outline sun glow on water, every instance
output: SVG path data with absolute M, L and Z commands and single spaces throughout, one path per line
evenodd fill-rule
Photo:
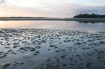
M 0 27 L 4 24 L 2 23 L 4 22 L 0 21 Z

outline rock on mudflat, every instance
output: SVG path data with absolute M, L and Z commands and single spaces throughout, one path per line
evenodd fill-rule
M 66 64 L 62 64 L 64 66 L 68 66 Z
M 6 67 L 10 66 L 10 63 L 3 63 L 5 64 L 1 64 L 0 66 L 2 66 L 2 68 L 6 68 Z
M 50 58 L 47 58 L 46 61 L 51 61 Z
M 20 61 L 19 61 L 15 61 L 11 63 L 14 65 L 14 66 L 18 64 L 22 65 L 23 64 L 25 63 Z
M 2 58 L 8 55 L 4 54 L 4 55 L 0 55 L 0 58 Z
M 20 64 L 24 64 L 24 62 L 19 62 Z

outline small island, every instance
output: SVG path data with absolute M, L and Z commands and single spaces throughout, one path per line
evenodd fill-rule
M 101 15 L 93 13 L 91 14 L 86 13 L 84 14 L 75 15 L 73 18 L 105 18 L 105 15 Z

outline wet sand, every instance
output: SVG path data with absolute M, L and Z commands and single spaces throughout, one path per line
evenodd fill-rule
M 61 30 L 43 29 L 1 29 L 0 32 L 0 69 L 103 69 L 105 68 L 104 63 L 105 65 L 105 32 L 103 31 L 96 31 L 92 32 L 86 31 L 79 31 L 65 30 Z
M 3 21 L 10 20 L 20 20 L 18 21 L 23 20 L 38 20 L 36 21 L 41 20 L 45 20 L 50 21 L 48 20 L 53 21 L 101 21 L 99 22 L 104 21 L 105 21 L 105 18 L 0 18 L 0 20 L 5 20 Z

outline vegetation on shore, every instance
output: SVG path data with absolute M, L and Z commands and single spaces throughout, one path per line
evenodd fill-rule
M 84 14 L 75 15 L 73 18 L 105 18 L 105 15 L 101 15 L 93 13 L 91 14 L 86 13 Z

